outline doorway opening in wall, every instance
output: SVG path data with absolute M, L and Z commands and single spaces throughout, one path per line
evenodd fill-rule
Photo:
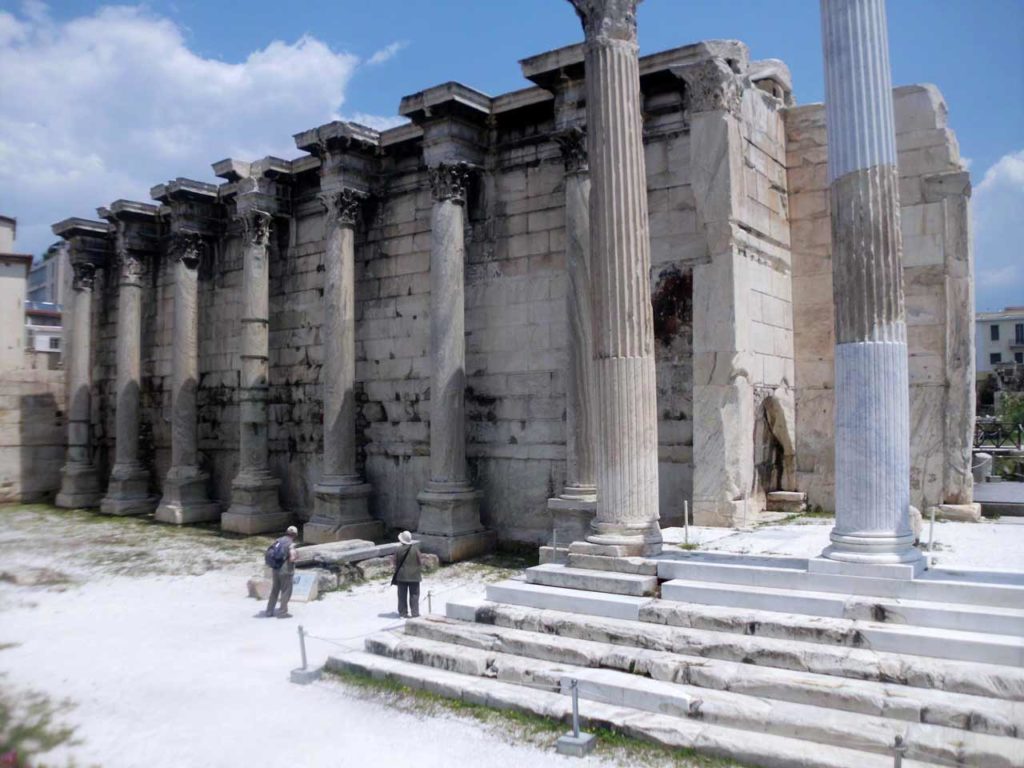
M 765 387 L 754 387 L 754 411 L 756 415 L 754 423 L 754 486 L 752 495 L 759 496 L 775 491 L 783 490 L 783 479 L 785 463 L 785 454 L 784 447 L 773 431 L 769 414 L 769 401 L 773 394 L 773 389 Z

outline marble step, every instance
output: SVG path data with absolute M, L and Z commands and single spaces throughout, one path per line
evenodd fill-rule
M 810 672 L 844 678 L 881 682 L 1024 702 L 1024 672 L 1022 668 L 881 652 L 864 646 L 852 621 L 836 620 L 649 600 L 642 611 L 642 619 L 589 614 L 570 601 L 570 609 L 480 600 L 447 603 L 447 616 L 451 618 L 560 636 L 788 670 Z M 523 597 L 508 588 L 505 597 Z
M 476 624 L 433 616 L 407 621 L 404 632 L 415 637 L 487 651 L 497 651 L 528 658 L 585 667 L 614 669 L 667 682 L 679 682 L 695 686 L 888 718 L 893 720 L 936 725 L 1010 737 L 1024 737 L 1024 703 L 879 682 L 840 678 L 828 675 L 788 670 L 611 644 L 490 625 Z
M 579 568 L 553 563 L 529 567 L 525 572 L 526 582 L 530 584 L 568 589 L 641 597 L 655 594 L 658 586 L 658 576 Z
M 658 576 L 663 582 L 676 579 L 793 590 L 840 593 L 844 594 L 1015 609 L 1024 609 L 1024 584 L 990 583 L 957 580 L 940 572 L 928 572 L 917 579 L 903 579 L 859 576 L 836 573 L 811 572 L 802 568 L 704 560 L 697 558 L 659 559 Z
M 703 722 L 592 701 L 582 700 L 579 706 L 583 730 L 603 728 L 674 749 L 690 749 L 706 755 L 761 768 L 891 768 L 894 758 L 842 747 L 823 748 L 818 744 L 797 739 L 718 726 Z M 569 725 L 571 716 L 571 698 L 566 695 L 534 689 L 489 678 L 468 676 L 362 652 L 355 652 L 327 659 L 328 671 L 357 673 L 459 701 L 553 719 Z M 935 764 L 905 759 L 904 768 L 929 768 Z
M 480 650 L 398 633 L 384 633 L 366 638 L 366 651 L 379 655 L 467 675 L 486 677 L 542 689 L 568 691 L 571 678 L 579 681 L 581 698 L 700 721 L 741 730 L 799 738 L 824 745 L 851 747 L 860 751 L 889 755 L 897 735 L 905 739 L 909 757 L 999 768 L 1011 768 L 1024 741 L 939 726 L 897 722 L 878 717 L 748 695 L 650 679 L 615 670 L 595 669 L 526 658 L 502 652 Z
M 806 508 L 806 501 L 807 497 L 806 493 L 787 491 L 775 491 L 767 493 L 766 504 L 766 509 L 775 512 L 796 513 L 803 512 Z
M 523 582 L 512 579 L 506 581 L 488 585 L 486 589 L 487 599 L 495 602 L 566 611 L 584 613 L 592 615 L 631 620 L 639 620 L 640 607 L 650 602 L 651 598 L 567 589 Z
M 887 624 L 910 625 L 979 633 L 1024 637 L 1024 610 L 877 597 L 850 596 L 829 592 L 783 589 L 759 586 L 737 585 L 675 579 L 662 584 L 662 599 L 712 605 L 753 608 L 778 612 L 847 619 Z
M 663 600 L 770 611 L 783 614 L 828 618 L 838 622 L 847 621 L 860 643 L 875 650 L 981 663 L 1024 667 L 1024 637 L 1004 634 L 965 631 L 912 624 L 893 624 L 865 621 L 831 614 L 843 612 L 842 600 L 823 593 L 788 593 L 782 590 L 672 580 L 662 585 Z M 979 626 L 988 626 L 980 621 Z

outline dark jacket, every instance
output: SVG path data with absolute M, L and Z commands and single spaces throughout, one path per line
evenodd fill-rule
M 395 561 L 396 569 L 401 562 L 401 566 L 397 573 L 397 581 L 417 582 L 421 581 L 421 572 L 419 543 L 415 542 L 411 545 L 403 545 L 395 554 Z

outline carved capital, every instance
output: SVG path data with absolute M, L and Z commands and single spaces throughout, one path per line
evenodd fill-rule
M 581 21 L 587 42 L 600 45 L 623 44 L 637 45 L 637 29 L 636 10 L 640 0 L 569 0 L 575 9 Z
M 562 153 L 566 173 L 584 173 L 589 170 L 587 150 L 586 130 L 580 126 L 574 126 L 557 133 L 553 137 L 558 144 Z
M 115 252 L 119 266 L 120 274 L 120 281 L 122 285 L 141 285 L 145 268 L 145 264 L 140 255 L 128 246 L 126 224 L 122 221 L 118 221 L 115 230 Z
M 251 210 L 237 217 L 241 224 L 244 244 L 266 247 L 270 241 L 272 230 L 273 218 L 271 214 L 258 210 Z
M 328 224 L 335 223 L 342 226 L 354 227 L 358 222 L 363 204 L 367 198 L 366 194 L 350 188 L 344 188 L 339 191 L 322 193 L 318 196 L 327 211 Z
M 204 239 L 199 233 L 191 233 L 185 232 L 176 234 L 172 247 L 172 254 L 174 259 L 183 263 L 185 267 L 191 270 L 197 269 L 202 259 L 206 246 Z
M 84 261 L 72 262 L 73 276 L 73 289 L 76 291 L 90 291 L 94 288 L 96 272 L 96 265 L 90 262 Z
M 464 204 L 471 174 L 471 168 L 466 162 L 450 164 L 443 163 L 429 169 L 430 181 L 434 200 L 438 202 L 449 200 L 458 204 Z
M 729 111 L 735 115 L 739 114 L 743 88 L 741 80 L 733 71 L 727 62 L 719 58 L 712 58 L 684 68 L 680 72 L 687 85 L 689 111 L 692 113 L 721 110 Z

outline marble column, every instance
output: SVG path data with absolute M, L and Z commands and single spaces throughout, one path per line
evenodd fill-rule
M 383 535 L 383 524 L 369 516 L 368 498 L 372 490 L 358 472 L 356 447 L 354 242 L 356 226 L 365 195 L 352 189 L 345 189 L 320 195 L 326 209 L 325 227 L 326 231 L 324 310 L 321 338 L 324 350 L 324 362 L 322 370 L 323 402 L 323 462 L 321 479 L 314 489 L 315 497 L 313 518 L 303 527 L 303 540 L 312 544 L 347 539 L 377 539 Z
M 289 515 L 280 508 L 278 493 L 280 481 L 270 473 L 268 458 L 269 321 L 269 249 L 273 223 L 271 214 L 261 210 L 252 209 L 239 212 L 243 253 L 243 302 L 241 322 L 241 372 L 239 396 L 240 441 L 239 446 L 239 471 L 232 483 L 232 503 L 221 519 L 222 530 L 250 534 L 281 530 L 288 523 Z
M 586 105 L 591 179 L 592 295 L 594 323 L 594 379 L 596 390 L 598 437 L 597 465 L 598 507 L 588 542 L 607 548 L 608 554 L 645 555 L 660 552 L 656 392 L 652 310 L 650 294 L 650 246 L 642 131 L 636 16 L 637 0 L 570 0 L 581 18 L 585 34 Z
M 568 282 L 566 297 L 568 325 L 568 360 L 566 384 L 566 480 L 561 494 L 548 500 L 548 508 L 553 520 L 553 546 L 564 548 L 572 542 L 586 538 L 597 507 L 595 452 L 594 398 L 591 385 L 593 374 L 593 353 L 590 262 L 590 182 L 586 148 L 586 132 L 574 125 L 555 136 L 562 151 L 566 171 L 564 181 L 565 203 L 566 255 Z
M 482 554 L 493 547 L 496 535 L 482 526 L 479 508 L 480 493 L 468 482 L 465 427 L 464 240 L 466 192 L 471 169 L 464 163 L 441 164 L 429 169 L 434 200 L 431 222 L 431 343 L 432 371 L 430 397 L 430 481 L 418 497 L 420 512 L 417 537 L 424 551 L 437 554 L 442 561 L 451 562 Z
M 914 548 L 909 516 L 909 413 L 907 339 L 902 276 L 897 161 L 884 0 L 821 0 L 826 84 L 826 114 L 829 145 L 828 168 L 831 204 L 836 345 L 835 358 L 836 523 L 831 534 L 832 543 L 823 553 L 829 560 L 873 564 L 920 564 L 923 556 Z
M 116 222 L 116 252 L 119 270 L 118 307 L 116 349 L 115 463 L 112 469 L 106 495 L 100 503 L 101 512 L 113 515 L 128 515 L 147 514 L 154 511 L 158 500 L 149 491 L 149 472 L 139 459 L 140 400 L 141 390 L 141 319 L 142 283 L 145 266 L 141 256 L 124 244 L 126 222 Z
M 198 270 L 205 248 L 203 237 L 197 233 L 183 233 L 176 236 L 172 251 L 175 267 L 172 391 L 172 463 L 165 480 L 162 499 L 155 513 L 156 519 L 162 522 L 182 524 L 220 520 L 220 505 L 210 500 L 207 491 L 208 475 L 199 469 L 197 407 L 197 393 L 199 373 L 198 322 Z
M 92 459 L 91 430 L 92 345 L 91 310 L 96 269 L 93 263 L 72 261 L 73 276 L 70 313 L 70 357 L 67 369 L 68 381 L 68 430 L 66 460 L 61 470 L 61 487 L 56 499 L 56 506 L 64 508 L 96 507 L 103 496 L 97 469 Z

